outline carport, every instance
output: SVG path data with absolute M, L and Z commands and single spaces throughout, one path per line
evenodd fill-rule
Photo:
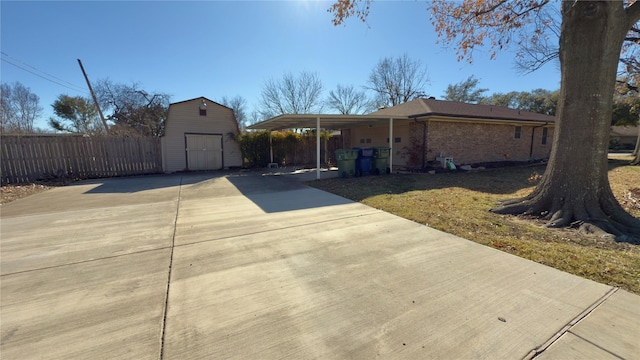
M 400 116 L 389 117 L 388 115 L 352 115 L 330 114 L 283 114 L 252 125 L 246 128 L 256 130 L 267 130 L 271 131 L 288 129 L 305 128 L 316 130 L 316 178 L 320 180 L 320 129 L 331 130 L 340 130 L 344 128 L 379 125 L 388 124 L 389 132 L 389 139 L 393 139 L 393 128 L 394 120 L 409 120 L 409 118 Z M 389 167 L 393 172 L 393 161 L 391 156 L 389 160 Z M 393 142 L 389 141 L 390 152 L 393 154 Z M 271 162 L 273 162 L 273 152 L 270 148 L 271 158 Z

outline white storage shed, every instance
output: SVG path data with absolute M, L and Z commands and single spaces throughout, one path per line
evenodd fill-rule
M 242 157 L 240 147 L 234 137 L 240 132 L 232 109 L 217 103 L 204 97 L 200 97 L 188 100 L 170 104 L 165 125 L 165 134 L 161 140 L 164 172 L 215 170 L 242 166 Z

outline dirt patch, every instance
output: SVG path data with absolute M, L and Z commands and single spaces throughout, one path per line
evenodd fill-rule
M 30 195 L 44 191 L 48 190 L 50 187 L 45 185 L 39 184 L 29 184 L 25 185 L 5 185 L 0 188 L 1 195 L 0 204 L 5 204 Z
M 638 188 L 633 188 L 628 190 L 620 199 L 620 203 L 628 212 L 632 212 L 634 210 L 640 211 L 640 188 L 636 187 Z
M 35 183 L 26 184 L 4 185 L 0 186 L 0 204 L 4 204 L 38 193 L 48 190 L 52 188 L 66 185 L 73 181 L 66 181 L 61 180 L 57 181 L 51 181 Z

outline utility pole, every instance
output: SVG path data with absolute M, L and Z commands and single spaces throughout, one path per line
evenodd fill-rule
M 91 94 L 97 108 L 98 112 L 107 134 L 109 133 L 109 129 L 99 104 L 96 96 L 94 92 L 88 77 L 85 71 L 82 63 L 80 59 L 77 59 L 78 62 L 86 81 Z

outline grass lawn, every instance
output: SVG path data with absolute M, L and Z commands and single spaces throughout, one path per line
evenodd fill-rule
M 310 182 L 309 185 L 368 205 L 451 234 L 455 235 L 589 279 L 640 294 L 640 246 L 581 235 L 574 229 L 546 229 L 537 221 L 490 213 L 489 209 L 496 206 L 499 200 L 523 196 L 531 192 L 535 185 L 536 174 L 543 174 L 545 167 L 541 165 L 530 167 L 506 168 L 474 172 L 458 172 L 435 174 L 399 174 L 343 179 L 329 179 Z M 628 166 L 627 159 L 611 159 L 609 177 L 614 194 L 625 209 L 634 216 L 640 218 L 640 166 Z

